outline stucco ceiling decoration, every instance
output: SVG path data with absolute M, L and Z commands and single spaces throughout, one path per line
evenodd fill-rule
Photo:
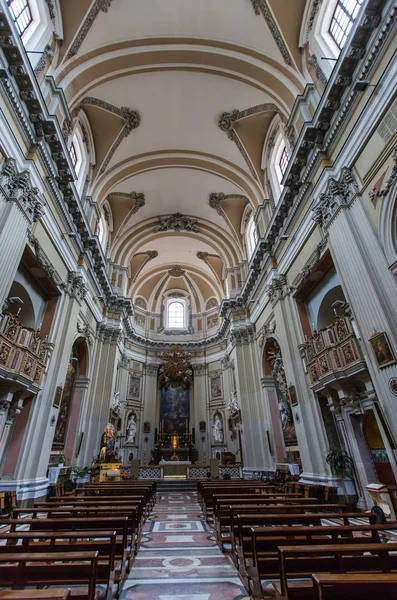
M 261 181 L 262 179 L 255 166 L 256 161 L 253 156 L 251 156 L 242 142 L 241 137 L 236 131 L 236 125 L 240 122 L 254 115 L 258 115 L 262 113 L 279 114 L 280 112 L 279 108 L 274 103 L 264 103 L 241 111 L 237 109 L 223 113 L 219 116 L 218 123 L 219 128 L 226 133 L 229 139 L 234 142 L 242 155 L 246 163 L 253 178 L 258 181 Z
M 251 0 L 252 5 L 257 16 L 262 14 L 270 30 L 286 64 L 292 67 L 293 63 L 293 60 L 291 55 L 285 42 L 282 34 L 280 30 L 268 4 L 266 0 Z
M 168 272 L 171 277 L 182 277 L 186 272 L 185 270 L 180 268 L 181 267 L 175 267 L 171 269 Z
M 87 15 L 80 27 L 67 55 L 67 58 L 71 58 L 76 55 L 100 11 L 107 12 L 110 7 L 112 0 L 95 0 Z
M 124 125 L 107 154 L 100 168 L 99 173 L 100 174 L 104 173 L 112 158 L 124 138 L 128 137 L 130 133 L 140 125 L 141 119 L 140 114 L 135 110 L 123 106 L 120 108 L 102 100 L 94 97 L 87 96 L 81 101 L 80 106 L 94 106 L 117 116 L 124 120 Z
M 123 233 L 131 217 L 137 213 L 139 209 L 143 208 L 146 204 L 145 195 L 140 192 L 135 192 L 133 191 L 129 193 L 123 192 L 113 192 L 109 194 L 106 199 L 111 208 L 113 217 L 113 225 L 112 246 L 118 240 Z
M 147 265 L 148 262 L 157 258 L 158 254 L 157 250 L 144 250 L 146 251 L 136 253 L 132 258 L 130 262 L 130 277 L 133 283 L 135 282 L 143 268 Z
M 156 232 L 160 231 L 163 232 L 171 230 L 179 232 L 180 231 L 185 231 L 198 232 L 199 230 L 197 224 L 198 220 L 194 219 L 184 216 L 180 213 L 176 213 L 172 215 L 165 217 L 159 217 L 159 225 L 155 229 Z

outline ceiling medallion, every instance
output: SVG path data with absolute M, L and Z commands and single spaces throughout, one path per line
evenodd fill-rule
M 184 216 L 180 213 L 177 213 L 170 216 L 164 217 L 159 217 L 159 224 L 154 231 L 165 231 L 169 230 L 180 231 L 185 230 L 183 231 L 198 232 L 199 230 L 197 224 L 198 220 L 194 219 Z
M 191 354 L 183 351 L 178 346 L 174 346 L 173 350 L 161 353 L 160 357 L 164 364 L 160 367 L 159 376 L 160 383 L 161 383 L 167 386 L 173 383 L 181 383 L 186 384 L 191 380 L 193 372 L 191 366 Z

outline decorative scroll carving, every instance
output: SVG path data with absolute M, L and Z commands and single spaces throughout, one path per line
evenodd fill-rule
M 110 7 L 112 0 L 95 0 L 93 5 L 79 30 L 75 39 L 71 46 L 67 56 L 67 58 L 71 58 L 76 55 L 89 31 L 100 11 L 107 13 Z
M 314 252 L 310 258 L 305 264 L 294 283 L 294 287 L 297 288 L 301 286 L 305 282 L 309 276 L 315 269 L 323 255 L 328 243 L 328 236 L 325 236 L 319 243 L 316 247 Z
M 168 274 L 172 277 L 180 277 L 182 276 L 187 272 L 181 268 L 177 267 L 174 267 L 168 271 Z
M 30 223 L 36 222 L 43 216 L 45 203 L 44 199 L 40 196 L 38 188 L 33 186 L 31 180 L 30 173 L 26 170 L 18 172 L 15 159 L 11 158 L 5 158 L 0 175 L 0 185 L 8 201 L 15 201 L 23 214 Z
M 204 363 L 193 364 L 192 367 L 193 371 L 196 376 L 201 376 L 206 374 L 207 370 L 207 365 Z
M 66 292 L 72 297 L 77 299 L 81 304 L 85 297 L 87 292 L 87 288 L 85 283 L 81 275 L 76 272 L 70 272 L 68 275 L 68 279 L 66 287 Z
M 264 324 L 260 331 L 259 346 L 260 347 L 262 348 L 267 338 L 268 338 L 274 334 L 276 330 L 276 321 L 272 321 L 274 322 L 271 324 Z
M 60 276 L 42 249 L 41 245 L 37 239 L 29 229 L 28 231 L 28 237 L 29 243 L 33 246 L 38 264 L 41 266 L 47 276 L 54 285 L 63 289 L 65 288 L 65 284 Z
M 180 292 L 173 292 L 167 295 L 169 296 L 167 297 L 172 298 L 185 298 L 185 294 L 184 294 Z
M 103 323 L 99 323 L 97 327 L 97 336 L 100 341 L 105 343 L 116 344 L 120 341 L 122 341 L 123 335 L 121 330 L 110 326 L 108 326 Z
M 262 14 L 265 19 L 271 33 L 281 53 L 285 63 L 290 66 L 294 65 L 293 64 L 292 57 L 285 43 L 282 35 L 278 26 L 268 5 L 266 0 L 251 0 L 252 5 L 254 9 L 256 15 Z
M 146 310 L 147 306 L 146 301 L 142 298 L 137 298 L 135 301 L 135 306 L 142 309 Z
M 199 230 L 197 225 L 198 221 L 197 219 L 194 219 L 184 216 L 180 213 L 176 213 L 172 215 L 165 217 L 159 217 L 159 225 L 155 229 L 155 231 L 169 231 L 167 230 L 181 231 L 198 232 Z
M 77 329 L 79 334 L 86 339 L 88 344 L 91 345 L 93 344 L 93 335 L 90 326 L 86 323 L 82 323 L 78 322 L 77 325 Z
M 46 45 L 42 54 L 39 60 L 34 69 L 34 72 L 37 77 L 45 67 L 46 65 L 46 61 L 47 57 L 53 57 L 54 53 L 49 45 Z
M 271 283 L 267 287 L 269 298 L 271 303 L 273 307 L 278 301 L 283 299 L 290 294 L 293 289 L 293 287 L 287 284 L 287 280 L 285 274 L 281 274 L 274 277 Z
M 146 370 L 146 374 L 150 376 L 155 376 L 157 377 L 160 365 L 158 364 L 146 364 L 145 366 Z
M 352 171 L 347 168 L 343 168 L 341 172 L 341 176 L 338 181 L 332 178 L 328 180 L 327 189 L 325 193 L 321 194 L 317 205 L 313 210 L 314 214 L 313 219 L 316 223 L 325 228 L 328 228 L 340 209 L 348 207 L 358 192 L 359 187 Z
M 255 338 L 255 326 L 252 324 L 245 327 L 233 330 L 230 335 L 230 339 L 233 344 L 237 346 L 247 345 L 252 342 Z
M 219 215 L 224 216 L 224 212 L 221 206 L 221 202 L 228 199 L 233 198 L 241 199 L 249 201 L 247 197 L 243 195 L 237 194 L 225 194 L 221 192 L 220 193 L 212 192 L 209 197 L 209 204 L 211 208 L 214 208 Z M 233 135 L 232 137 L 231 139 L 233 139 Z

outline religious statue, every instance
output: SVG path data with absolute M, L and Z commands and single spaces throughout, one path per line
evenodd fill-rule
M 102 436 L 100 456 L 101 459 L 105 460 L 108 454 L 114 452 L 115 446 L 115 431 L 114 426 L 110 423 L 108 423 L 105 428 L 104 432 Z
M 215 417 L 213 427 L 213 433 L 214 441 L 219 443 L 223 443 L 224 441 L 224 437 L 223 424 L 221 418 L 219 414 L 216 414 Z
M 136 431 L 137 428 L 135 418 L 133 414 L 131 414 L 127 426 L 127 430 L 126 443 L 135 443 Z

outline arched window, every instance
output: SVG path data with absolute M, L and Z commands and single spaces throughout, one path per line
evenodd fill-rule
M 179 301 L 172 301 L 168 306 L 168 320 L 167 324 L 168 328 L 173 329 L 183 329 L 185 326 L 185 315 L 184 304 Z
M 78 162 L 78 158 L 76 148 L 74 144 L 74 142 L 72 142 L 71 146 L 69 151 L 73 167 L 76 168 L 77 162 Z
M 331 36 L 339 48 L 339 50 L 343 48 L 362 4 L 364 0 L 338 0 L 330 23 L 329 32 Z
M 18 31 L 21 37 L 32 23 L 33 19 L 31 10 L 30 5 L 28 0 L 7 0 L 7 3 L 10 9 L 11 14 Z

